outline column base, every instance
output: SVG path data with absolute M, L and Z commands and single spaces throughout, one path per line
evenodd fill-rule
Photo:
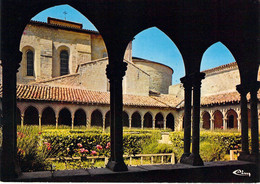
M 185 163 L 185 160 L 189 157 L 191 153 L 183 153 L 183 154 L 180 159 L 180 163 Z
M 260 162 L 260 155 L 258 154 L 252 154 L 241 152 L 238 158 L 238 160 L 251 162 L 258 163 Z
M 128 171 L 128 169 L 125 163 L 123 162 L 125 161 L 118 162 L 109 160 L 106 166 L 106 168 L 107 168 L 113 171 L 117 172 L 124 171 Z
M 201 155 L 196 155 L 192 153 L 188 156 L 188 157 L 183 154 L 181 159 L 181 163 L 186 164 L 192 165 L 195 166 L 202 166 L 204 165 L 203 161 L 200 156 Z

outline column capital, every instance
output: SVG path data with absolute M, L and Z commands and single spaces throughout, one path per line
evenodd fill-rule
M 180 79 L 180 80 L 184 87 L 185 88 L 191 88 L 192 86 L 192 84 L 191 77 L 188 75 L 185 76 Z
M 106 70 L 106 74 L 109 80 L 122 80 L 122 79 L 125 74 L 126 69 L 127 71 L 127 63 L 122 61 L 122 62 L 113 63 L 109 63 L 107 66 Z
M 15 51 L 15 53 L 10 54 L 3 56 L 2 57 L 2 62 L 0 63 L 5 70 L 9 72 L 15 72 L 17 73 L 20 66 L 20 63 L 22 59 L 22 52 L 18 51 Z
M 192 75 L 191 73 L 191 78 L 193 86 L 194 87 L 200 87 L 201 86 L 201 82 L 204 78 L 205 80 L 205 73 L 193 73 Z
M 250 93 L 254 92 L 257 93 L 258 89 L 259 91 L 260 85 L 260 81 L 256 81 L 255 83 L 251 83 L 249 89 Z
M 236 86 L 236 90 L 241 94 L 239 95 L 247 95 L 247 94 L 249 91 L 249 89 L 245 86 L 241 84 L 240 84 Z

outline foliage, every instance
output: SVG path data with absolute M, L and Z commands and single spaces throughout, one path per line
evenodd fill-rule
M 46 159 L 51 156 L 49 152 L 48 146 L 40 144 L 40 136 L 41 132 L 38 131 L 38 126 L 28 126 L 20 127 L 19 125 L 17 133 L 17 149 L 18 147 L 17 154 L 18 161 L 20 164 L 21 169 L 23 172 L 30 171 L 34 171 L 47 170 L 50 168 L 50 164 Z

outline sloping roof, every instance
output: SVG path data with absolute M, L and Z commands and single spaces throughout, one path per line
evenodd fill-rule
M 213 68 L 208 69 L 201 72 L 208 74 L 206 73 L 210 73 L 225 70 L 223 69 L 227 69 L 231 68 L 229 69 L 237 67 L 237 63 L 235 62 L 231 62 L 233 63 L 230 63 L 223 65 Z
M 76 88 L 62 87 L 55 86 L 39 85 L 25 85 L 19 84 L 21 85 L 17 85 L 17 99 L 20 100 L 48 101 L 63 102 L 73 103 L 92 104 L 101 104 L 108 105 L 110 102 L 110 93 L 108 92 L 91 91 L 83 89 Z M 123 104 L 127 106 L 131 106 L 154 107 L 165 108 L 174 107 L 161 102 L 160 98 L 153 98 L 149 96 L 143 96 L 124 94 L 123 97 Z M 1 87 L 0 96 L 2 96 L 2 85 Z
M 237 92 L 229 92 L 231 93 L 216 94 L 218 95 L 205 96 L 201 97 L 201 105 L 219 104 L 232 103 L 239 103 L 240 101 L 240 94 Z M 260 90 L 259 90 L 257 95 L 258 99 L 259 101 L 260 99 Z M 247 95 L 247 99 L 250 100 L 249 95 Z
M 159 94 L 161 95 L 159 96 L 149 96 L 152 98 L 156 100 L 161 102 L 162 103 L 166 104 L 172 107 L 176 108 L 176 106 L 177 106 L 184 100 L 181 98 L 179 98 L 174 95 Z

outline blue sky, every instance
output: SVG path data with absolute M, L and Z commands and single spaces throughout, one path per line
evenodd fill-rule
M 179 79 L 185 75 L 184 66 L 181 54 L 175 44 L 162 32 L 158 29 L 156 27 L 147 29 L 135 36 L 133 43 L 133 56 L 142 58 L 162 63 L 171 67 L 174 71 L 172 83 L 176 84 L 180 82 Z M 66 16 L 66 20 L 75 22 L 82 23 L 84 29 L 96 30 L 93 24 L 85 17 L 79 12 L 73 8 L 67 5 L 60 5 L 44 10 L 31 19 L 34 20 L 45 22 L 47 21 L 47 17 L 52 17 L 61 19 L 65 20 L 65 16 L 64 12 L 67 12 Z M 218 42 L 207 49 L 204 54 L 202 58 L 201 71 L 236 61 L 233 56 L 227 48 L 222 44 Z

